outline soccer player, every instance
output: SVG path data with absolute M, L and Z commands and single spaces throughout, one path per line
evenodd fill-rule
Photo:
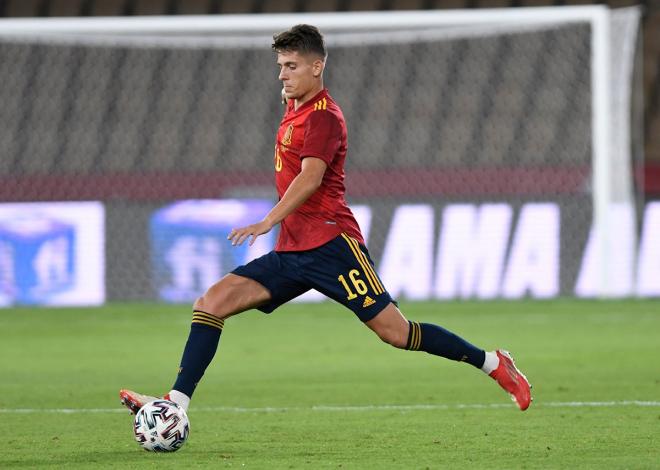
M 272 48 L 276 53 L 286 109 L 277 133 L 274 157 L 275 180 L 279 201 L 263 219 L 251 225 L 233 229 L 227 238 L 232 245 L 250 244 L 280 223 L 280 231 L 274 251 L 237 268 L 213 285 L 194 303 L 191 328 L 174 385 L 165 398 L 187 409 L 192 395 L 216 351 L 225 321 L 228 317 L 255 308 L 269 314 L 281 305 L 313 288 L 353 311 L 361 321 L 385 342 L 397 348 L 425 352 L 452 360 L 465 362 L 488 374 L 507 392 L 522 410 L 527 410 L 531 400 L 529 381 L 516 367 L 511 356 L 504 350 L 487 352 L 439 326 L 407 320 L 382 284 L 355 219 L 344 198 L 344 164 L 347 153 L 347 131 L 342 111 L 323 86 L 323 75 L 327 54 L 323 37 L 315 26 L 298 25 L 275 36 Z M 135 414 L 143 404 L 157 398 L 122 389 L 119 395 L 123 404 Z

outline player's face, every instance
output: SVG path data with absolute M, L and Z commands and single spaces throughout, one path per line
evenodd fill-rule
M 301 54 L 296 51 L 286 52 L 279 52 L 277 56 L 277 62 L 280 71 L 278 79 L 282 81 L 284 92 L 287 99 L 291 99 L 300 100 L 306 98 L 311 98 L 310 93 L 314 92 L 317 88 L 323 68 L 323 61 L 316 56 L 311 54 Z

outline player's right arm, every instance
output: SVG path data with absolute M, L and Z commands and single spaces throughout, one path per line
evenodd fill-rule
M 318 189 L 321 184 L 327 165 L 322 159 L 313 157 L 303 158 L 301 165 L 301 171 L 293 180 L 280 200 L 266 216 L 262 221 L 248 226 L 232 230 L 227 238 L 235 245 L 240 245 L 250 236 L 249 246 L 253 244 L 257 237 L 270 231 L 272 227 L 279 223 L 287 216 L 300 206 Z

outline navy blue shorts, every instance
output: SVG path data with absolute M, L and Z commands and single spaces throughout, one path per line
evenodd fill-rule
M 371 320 L 387 306 L 392 300 L 375 271 L 374 266 L 366 247 L 347 235 L 342 235 L 315 249 L 297 252 L 271 252 L 233 270 L 233 274 L 253 279 L 270 291 L 272 299 L 257 309 L 268 314 L 281 305 L 297 297 L 311 289 L 315 289 L 350 309 L 364 322 Z

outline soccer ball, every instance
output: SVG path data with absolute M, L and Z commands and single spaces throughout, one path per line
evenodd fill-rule
M 167 400 L 156 400 L 146 403 L 136 414 L 134 422 L 134 432 L 136 441 L 144 450 L 155 452 L 173 452 L 179 449 L 187 440 L 190 427 L 188 418 L 184 410 L 177 404 Z

